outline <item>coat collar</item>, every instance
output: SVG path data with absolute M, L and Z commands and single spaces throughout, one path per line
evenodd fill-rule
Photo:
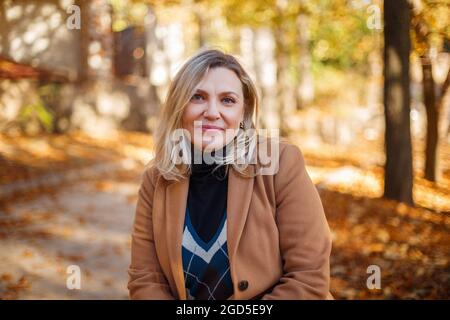
M 166 191 L 166 219 L 167 223 L 165 231 L 169 258 L 171 262 L 171 268 L 179 298 L 186 301 L 186 293 L 184 279 L 181 250 L 183 229 L 189 186 L 189 177 L 168 185 Z M 228 178 L 227 209 L 227 246 L 229 257 L 231 277 L 234 283 L 237 279 L 235 268 L 235 256 L 238 245 L 246 220 L 250 204 L 253 187 L 254 179 L 242 177 L 230 166 Z M 250 173 L 254 174 L 254 166 L 249 164 Z M 237 295 L 235 291 L 234 297 Z

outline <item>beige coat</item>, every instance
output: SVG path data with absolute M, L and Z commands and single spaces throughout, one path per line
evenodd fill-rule
M 329 260 L 332 243 L 329 229 L 319 195 L 306 170 L 303 155 L 299 148 L 293 145 L 279 142 L 279 171 L 274 175 L 260 175 L 254 178 L 243 178 L 231 168 L 229 172 L 227 203 L 227 242 L 234 293 L 229 299 L 332 299 L 329 289 Z M 182 263 L 181 244 L 188 191 L 189 179 L 185 179 L 179 182 L 169 182 L 161 176 L 155 168 L 151 167 L 144 172 L 138 198 L 132 235 L 131 262 L 128 270 L 129 278 L 128 288 L 131 299 L 186 299 L 186 294 Z

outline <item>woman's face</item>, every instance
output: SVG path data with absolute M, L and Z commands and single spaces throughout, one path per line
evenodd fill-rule
M 189 131 L 192 143 L 199 149 L 204 150 L 215 150 L 219 149 L 230 142 L 235 136 L 244 115 L 244 101 L 242 84 L 240 80 L 234 72 L 224 67 L 218 67 L 209 70 L 197 86 L 195 91 L 190 101 L 183 112 L 182 123 L 183 128 Z

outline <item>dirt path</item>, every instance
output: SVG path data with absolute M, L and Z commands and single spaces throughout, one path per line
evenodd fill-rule
M 13 299 L 128 299 L 126 285 L 128 277 L 126 271 L 129 261 L 130 232 L 134 213 L 135 200 L 139 179 L 139 169 L 113 172 L 98 169 L 99 177 L 95 177 L 95 172 L 91 172 L 93 179 L 81 181 L 74 179 L 30 200 L 16 201 L 8 206 L 8 210 L 0 215 L 0 298 Z M 69 290 L 66 285 L 68 275 L 67 268 L 71 265 L 78 265 L 81 271 L 81 290 Z

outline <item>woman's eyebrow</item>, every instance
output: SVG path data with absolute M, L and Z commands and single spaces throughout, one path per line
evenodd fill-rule
M 220 92 L 219 95 L 230 94 L 236 95 L 238 98 L 239 96 L 236 92 L 230 91 L 223 91 L 225 92 Z M 196 92 L 199 93 L 207 95 L 209 95 L 207 91 L 200 89 L 196 89 Z
M 240 96 L 236 93 L 232 91 L 224 91 L 226 92 L 222 92 L 218 94 L 232 94 L 237 96 L 238 97 Z

